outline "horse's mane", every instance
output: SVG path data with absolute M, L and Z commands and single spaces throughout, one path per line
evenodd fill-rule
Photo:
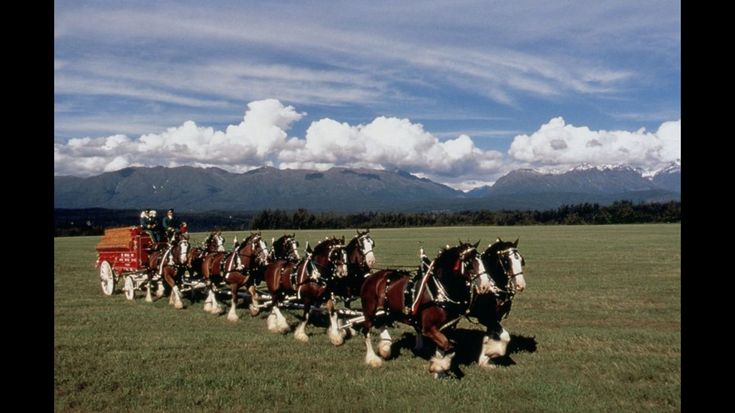
M 489 245 L 489 246 L 482 255 L 490 255 L 495 256 L 498 252 L 514 246 L 514 242 L 499 240 Z
M 296 234 L 285 234 L 273 242 L 273 249 L 276 250 L 280 250 L 284 248 L 287 239 L 293 239 L 295 235 Z
M 468 244 L 461 244 L 458 246 L 447 248 L 442 249 L 437 256 L 434 261 L 434 268 L 442 268 L 448 265 L 453 266 L 458 258 L 459 258 L 460 250 L 472 245 Z
M 331 237 L 333 238 L 328 238 L 322 241 L 314 247 L 313 251 L 313 255 L 316 256 L 324 254 L 325 255 L 329 253 L 329 250 L 332 246 L 341 244 L 342 240 L 335 238 L 337 237 Z

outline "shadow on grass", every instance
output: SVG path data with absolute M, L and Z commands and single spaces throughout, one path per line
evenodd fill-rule
M 456 379 L 461 379 L 465 375 L 459 366 L 468 366 L 477 363 L 482 346 L 482 341 L 485 334 L 483 331 L 458 328 L 447 334 L 448 337 L 455 347 L 455 356 L 450 370 Z M 436 345 L 429 339 L 424 337 L 422 349 L 414 350 L 416 335 L 412 332 L 405 332 L 401 338 L 392 344 L 392 354 L 389 360 L 398 357 L 403 349 L 409 349 L 416 356 L 428 361 L 435 353 Z M 533 353 L 537 351 L 537 342 L 535 337 L 511 334 L 511 340 L 508 346 L 506 355 L 494 359 L 494 365 L 506 367 L 517 364 L 510 356 L 515 353 Z

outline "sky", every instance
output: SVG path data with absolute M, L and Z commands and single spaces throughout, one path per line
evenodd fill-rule
M 265 165 L 283 168 L 327 169 L 334 166 L 399 169 L 464 190 L 491 183 L 509 171 L 520 168 L 559 171 L 581 164 L 627 164 L 650 171 L 680 159 L 681 6 L 679 1 L 470 1 L 454 0 L 345 2 L 261 1 L 56 1 L 54 24 L 54 175 L 91 176 L 132 166 L 203 166 L 242 172 Z

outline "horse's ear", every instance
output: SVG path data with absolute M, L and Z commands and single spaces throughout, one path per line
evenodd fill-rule
M 513 248 L 517 248 L 519 241 L 519 236 L 514 243 L 513 245 L 515 247 Z
M 368 233 L 370 232 L 370 230 L 368 227 L 365 232 Z
M 233 245 L 237 245 L 237 236 L 235 235 L 233 239 Z
M 356 231 L 356 235 L 359 236 L 360 234 L 360 233 L 359 229 L 354 230 Z
M 499 236 L 498 239 L 497 237 L 495 243 L 502 242 L 502 240 Z
M 478 238 L 478 240 L 474 245 L 474 247 L 476 250 L 479 245 L 480 241 Z
M 458 244 L 461 245 L 463 244 L 461 240 L 458 238 Z
M 341 238 L 341 244 L 344 244 L 345 243 L 345 239 L 344 234 Z
M 307 240 L 305 251 L 309 254 L 311 254 L 313 251 L 308 241 Z

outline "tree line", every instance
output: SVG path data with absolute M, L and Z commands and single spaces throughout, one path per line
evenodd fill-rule
M 608 206 L 586 203 L 574 205 L 564 205 L 559 208 L 541 211 L 535 210 L 503 210 L 499 211 L 479 210 L 420 212 L 365 212 L 353 214 L 338 214 L 330 212 L 311 213 L 302 208 L 290 213 L 284 210 L 264 210 L 254 216 L 250 224 L 250 229 L 293 229 L 405 227 L 434 226 L 495 225 L 499 226 L 518 225 L 592 224 L 660 223 L 681 222 L 681 203 L 676 201 L 661 203 L 633 204 L 629 201 L 618 201 Z
M 677 201 L 635 204 L 630 201 L 618 201 L 608 206 L 602 206 L 596 203 L 565 205 L 550 210 L 479 210 L 416 212 L 366 212 L 347 214 L 328 212 L 313 213 L 302 208 L 292 211 L 277 209 L 267 209 L 256 213 L 216 211 L 197 213 L 179 213 L 177 218 L 188 223 L 190 230 L 195 232 L 212 230 L 301 229 L 320 229 L 443 226 L 495 225 L 499 226 L 522 225 L 614 224 L 645 223 L 672 223 L 681 221 L 681 203 Z M 138 224 L 139 211 L 94 208 L 77 210 L 67 209 L 55 209 L 55 236 L 96 235 L 102 234 L 105 228 Z

